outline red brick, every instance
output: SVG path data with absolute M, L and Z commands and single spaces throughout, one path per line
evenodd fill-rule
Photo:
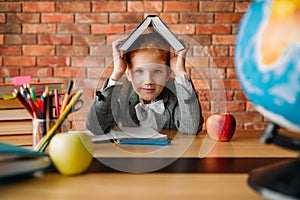
M 60 56 L 84 56 L 88 55 L 88 47 L 84 46 L 58 46 L 57 49 L 57 55 Z
M 170 24 L 177 24 L 179 21 L 179 14 L 177 13 L 160 13 L 159 17 L 160 15 L 160 18 L 165 22 L 163 23 Z
M 110 13 L 109 16 L 109 22 L 112 23 L 139 23 L 143 18 L 143 14 L 141 13 Z
M 111 57 L 112 55 L 112 48 L 109 46 L 100 46 L 93 48 L 91 51 L 90 55 L 95 56 L 107 57 Z
M 92 2 L 92 11 L 97 12 L 122 12 L 126 11 L 126 2 L 124 1 L 116 1 L 118 2 L 112 1 L 108 1 L 102 2 L 102 1 L 100 2 Z
M 211 86 L 210 81 L 205 80 L 193 79 L 192 80 L 193 84 L 196 90 L 207 90 L 211 88 Z
M 21 46 L 0 46 L 0 54 L 1 56 L 6 55 L 21 55 Z
M 230 25 L 214 24 L 201 24 L 196 26 L 196 34 L 230 34 L 231 32 L 231 27 Z
M 230 46 L 229 49 L 229 53 L 230 51 L 229 56 L 234 56 L 235 54 L 234 53 L 235 47 L 234 46 Z
M 12 34 L 9 34 L 5 35 L 5 44 L 34 44 L 38 43 L 36 41 L 36 36 L 34 35 L 18 35 Z
M 235 90 L 234 93 L 233 100 L 247 100 L 247 98 L 242 90 Z
M 212 88 L 215 89 L 241 89 L 240 83 L 239 83 L 238 79 L 229 79 L 221 80 L 216 79 L 212 80 Z
M 38 67 L 40 68 L 32 67 L 27 67 L 25 68 L 21 68 L 20 75 L 23 76 L 41 77 L 50 77 L 54 76 L 52 74 L 52 68 L 48 67 Z
M 21 33 L 21 24 L 8 24 L 4 23 L 6 24 L 0 24 L 0 33 L 10 34 L 11 33 Z
M 8 57 L 4 57 L 4 66 L 35 66 L 36 62 L 35 61 L 35 57 L 23 56 L 12 56 Z
M 228 57 L 217 57 L 213 58 L 213 64 L 214 64 L 213 66 L 228 68 L 229 67 L 234 67 L 234 58 L 230 57 L 232 58 Z
M 0 12 L 20 12 L 21 10 L 21 2 L 0 2 Z
M 4 44 L 4 35 L 2 33 L 0 36 L 0 44 Z
M 241 12 L 243 13 L 247 11 L 251 3 L 252 2 L 235 2 L 235 12 L 239 12 L 237 13 Z
M 187 57 L 186 62 L 186 67 L 208 67 L 209 63 L 209 59 L 205 57 Z
M 201 101 L 206 101 L 211 100 L 211 98 L 209 90 L 200 90 L 198 94 L 200 102 Z
M 226 70 L 226 78 L 230 79 L 233 78 L 237 78 L 237 74 L 236 73 L 235 68 L 229 68 L 227 69 Z
M 105 36 L 101 35 L 87 35 L 83 36 L 73 36 L 73 44 L 76 45 L 99 45 L 105 41 Z
M 40 14 L 32 13 L 7 13 L 7 22 L 10 23 L 39 23 L 40 21 Z
M 211 106 L 209 101 L 200 101 L 200 103 L 202 110 L 202 114 L 205 120 L 203 121 L 206 121 L 207 117 L 212 114 L 210 113 L 211 109 Z M 205 128 L 205 124 L 204 127 L 202 128 Z
M 82 57 L 71 57 L 71 66 L 74 67 L 81 67 L 85 61 L 85 59 L 89 58 L 91 56 L 86 57 L 86 56 Z
M 210 35 L 192 35 L 190 36 L 192 40 L 193 40 L 200 45 L 204 46 L 205 45 L 211 45 L 212 43 L 212 36 Z
M 56 33 L 56 25 L 54 24 L 23 24 L 23 33 L 26 34 L 45 34 Z
M 87 71 L 87 77 L 90 78 L 99 78 L 99 76 L 103 73 L 104 69 L 105 68 L 88 68 Z
M 89 1 L 85 1 L 81 2 L 56 2 L 56 10 L 59 12 L 90 12 L 91 10 L 91 6 Z
M 98 84 L 100 80 L 98 79 L 79 79 L 81 80 L 76 80 L 75 84 L 80 88 L 85 90 L 84 93 L 83 94 L 83 98 L 86 99 L 87 99 L 88 96 L 88 98 L 89 100 L 92 95 L 94 96 L 95 94 L 95 89 L 97 89 L 97 82 Z M 87 96 L 86 97 L 86 93 L 85 91 L 89 91 Z M 79 68 L 78 67 L 79 71 L 79 72 L 83 69 Z M 67 82 L 65 87 L 67 87 L 68 83 Z M 102 86 L 101 84 L 100 87 Z
M 213 13 L 183 13 L 181 14 L 180 15 L 180 22 L 183 23 L 212 23 L 213 21 Z
M 184 12 L 188 11 L 190 12 L 194 11 L 198 11 L 198 2 L 196 1 L 189 2 L 183 1 L 179 2 L 173 1 L 165 1 L 163 6 L 164 8 L 163 10 L 166 12 Z
M 163 5 L 161 1 L 150 1 L 152 2 L 144 1 L 128 1 L 128 11 L 131 12 L 161 12 L 162 10 L 162 5 Z
M 6 17 L 4 13 L 0 13 L 0 23 L 5 23 L 6 21 Z
M 38 44 L 56 44 L 60 45 L 65 44 L 71 44 L 71 35 L 38 35 Z
M 253 104 L 249 101 L 247 101 L 246 107 L 246 111 L 256 111 L 256 110 Z
M 216 101 L 227 101 L 232 100 L 233 93 L 232 91 L 216 90 L 200 90 L 199 95 L 201 100 Z
M 126 32 L 130 33 L 131 32 L 135 29 L 136 29 L 136 28 L 138 25 L 138 23 L 133 23 L 135 24 L 125 24 L 125 28 Z
M 48 56 L 49 55 L 54 55 L 55 53 L 55 46 L 49 45 L 43 45 L 45 46 L 37 45 L 25 45 L 22 47 L 23 55 L 39 56 L 44 55 Z
M 61 24 L 57 25 L 57 32 L 59 33 L 63 33 L 80 34 L 89 34 L 90 32 L 90 28 L 88 24 Z
M 238 32 L 239 28 L 239 24 L 237 22 L 236 24 L 232 24 L 232 33 L 230 34 L 236 35 Z
M 69 13 L 42 13 L 41 18 L 42 23 L 70 23 L 74 22 L 74 15 Z
M 124 32 L 124 25 L 120 24 L 94 24 L 96 25 L 91 25 L 91 33 L 94 34 L 115 34 Z
M 0 76 L 7 77 L 12 77 L 21 75 L 19 73 L 19 69 L 15 67 L 1 67 L 0 70 Z
M 194 79 L 209 79 L 224 78 L 225 76 L 225 69 L 219 68 L 191 68 L 191 78 Z
M 104 13 L 76 13 L 75 18 L 75 22 L 78 23 L 107 23 L 108 21 L 108 14 Z
M 215 22 L 218 23 L 239 23 L 243 16 L 244 15 L 240 13 L 236 14 L 238 13 L 216 13 L 215 16 Z
M 23 12 L 51 12 L 55 11 L 55 3 L 53 2 L 23 2 Z
M 48 66 L 70 66 L 70 58 L 68 57 L 38 57 L 37 60 L 37 66 L 43 66 L 41 67 Z
M 245 111 L 246 109 L 246 103 L 243 101 L 238 101 L 240 102 L 234 101 L 226 101 L 225 106 L 226 110 L 229 112 Z M 211 102 L 212 110 L 218 110 L 218 108 L 222 107 L 224 104 L 224 102 L 217 101 L 213 101 Z
M 175 25 L 169 25 L 169 27 L 174 33 L 189 34 L 195 34 L 195 25 L 193 24 L 179 24 Z
M 234 10 L 234 2 L 219 2 L 205 1 L 201 1 L 199 4 L 199 11 L 202 12 L 233 12 Z
M 236 40 L 236 36 L 234 35 L 213 35 L 213 44 L 220 45 L 220 44 L 225 45 L 234 45 Z
M 86 72 L 85 72 L 79 68 L 63 67 L 57 67 L 55 68 L 54 69 L 54 75 L 52 76 L 57 77 L 73 78 L 75 77 L 79 78 L 86 77 Z
M 83 60 L 82 60 L 80 64 L 83 66 L 88 67 L 102 68 L 105 67 L 105 61 L 103 57 L 98 57 L 91 56 L 87 57 Z M 73 64 L 73 58 L 72 60 L 72 66 Z M 74 62 L 76 62 L 75 59 Z M 79 66 L 78 64 L 77 66 Z
M 234 114 L 234 115 L 236 119 L 237 122 L 262 122 L 263 118 L 259 113 L 255 112 L 237 112 L 235 113 Z
M 229 55 L 229 51 L 227 46 L 197 46 L 193 48 L 193 52 L 195 56 L 208 56 L 212 57 L 227 56 Z

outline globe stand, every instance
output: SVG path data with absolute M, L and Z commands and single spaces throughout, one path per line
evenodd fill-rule
M 253 188 L 266 199 L 280 199 L 291 200 L 300 199 L 300 157 L 299 157 L 292 161 L 285 161 L 267 166 L 255 169 L 250 172 L 248 180 L 248 184 Z M 268 143 L 273 143 L 280 146 L 291 149 L 300 151 L 300 140 L 290 137 L 278 133 L 278 126 L 270 121 L 263 134 L 260 139 L 261 142 Z

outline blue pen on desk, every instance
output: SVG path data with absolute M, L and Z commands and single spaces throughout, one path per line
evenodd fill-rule
M 171 143 L 170 140 L 134 140 L 127 139 L 123 140 L 119 140 L 119 144 L 130 145 L 153 145 L 162 146 L 169 145 Z
M 110 132 L 110 133 L 113 137 L 113 141 L 116 143 L 120 143 L 120 141 L 118 137 L 116 135 L 112 129 Z

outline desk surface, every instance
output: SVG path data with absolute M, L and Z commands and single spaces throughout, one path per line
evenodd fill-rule
M 203 157 L 214 158 L 279 158 L 277 157 L 286 158 L 293 158 L 297 156 L 299 152 L 288 150 L 271 144 L 269 145 L 260 143 L 259 141 L 262 131 L 237 131 L 230 142 L 215 142 L 205 137 L 206 135 L 205 131 L 202 131 L 198 136 L 190 136 L 179 133 L 176 133 L 174 137 L 174 131 L 163 131 L 164 134 L 172 135 L 172 143 L 168 146 L 145 146 L 117 145 L 113 143 L 95 144 L 95 151 L 94 153 L 95 157 L 109 157 L 107 158 L 116 157 L 185 157 L 198 158 L 201 151 L 201 146 L 207 144 L 211 150 Z
M 100 199 L 185 199 L 242 199 L 247 200 L 256 199 L 263 199 L 247 185 L 247 172 L 252 168 L 245 163 L 246 168 L 241 167 L 245 159 L 254 162 L 253 167 L 257 165 L 256 160 L 267 162 L 269 160 L 273 162 L 285 158 L 295 158 L 298 154 L 272 145 L 259 144 L 258 138 L 262 131 L 237 131 L 232 141 L 224 143 L 216 143 L 212 151 L 204 158 L 198 159 L 199 150 L 204 140 L 204 135 L 203 133 L 193 139 L 190 145 L 182 155 L 183 156 L 171 165 L 176 166 L 182 165 L 182 168 L 176 172 L 169 170 L 158 172 L 132 174 L 119 172 L 104 171 L 98 166 L 99 162 L 96 158 L 88 172 L 80 176 L 66 177 L 52 171 L 44 174 L 33 177 L 28 177 L 16 180 L 13 179 L 0 183 L 0 193 L 1 199 L 20 199 L 24 198 L 31 199 Z M 114 144 L 95 144 L 95 156 L 98 157 L 102 155 L 103 159 L 128 159 L 127 157 L 119 158 L 117 154 L 109 152 L 109 146 Z M 149 147 L 139 148 L 131 146 L 121 147 L 134 156 L 133 152 L 143 151 L 137 156 L 145 155 L 144 152 L 154 151 Z M 172 157 L 169 150 L 167 155 L 163 153 L 158 155 L 158 159 L 164 156 Z M 188 165 L 193 165 L 194 171 L 184 171 L 190 168 Z M 240 164 L 235 165 L 230 162 L 232 160 Z M 238 168 L 235 170 L 228 170 L 231 168 Z M 149 159 L 146 155 L 144 159 Z M 217 171 L 223 168 L 223 171 Z M 174 146 L 179 143 L 172 144 Z

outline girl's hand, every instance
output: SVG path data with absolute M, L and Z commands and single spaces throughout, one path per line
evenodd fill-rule
M 188 50 L 188 46 L 186 44 L 186 48 L 182 50 L 176 51 L 172 48 L 170 51 L 170 66 L 172 70 L 175 74 L 177 76 L 184 75 L 182 74 L 186 73 L 185 66 L 185 60 L 186 54 Z
M 117 48 L 119 44 L 123 41 L 123 37 L 122 39 L 118 39 L 116 40 L 112 43 L 113 57 L 114 67 L 113 72 L 111 76 L 111 77 L 114 81 L 118 81 L 124 74 L 126 70 L 126 62 L 124 53 Z

